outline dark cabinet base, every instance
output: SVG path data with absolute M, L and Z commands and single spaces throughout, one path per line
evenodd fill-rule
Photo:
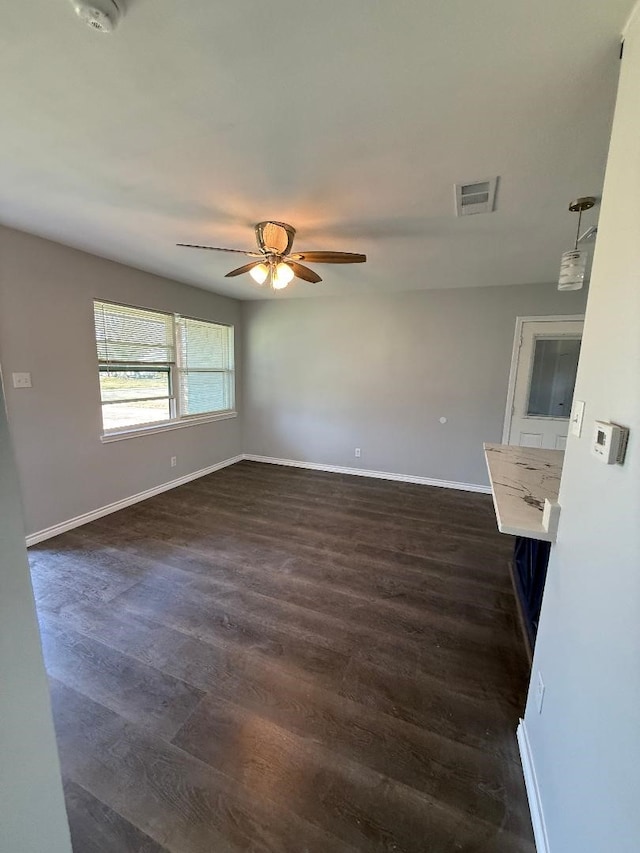
M 518 600 L 523 626 L 530 651 L 534 648 L 547 572 L 551 543 L 523 537 L 516 537 L 513 561 L 513 577 L 516 594 Z

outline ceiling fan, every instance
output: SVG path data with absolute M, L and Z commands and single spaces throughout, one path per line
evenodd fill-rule
M 190 244 L 177 243 L 182 247 L 237 253 L 256 259 L 227 273 L 225 277 L 234 277 L 248 272 L 258 284 L 263 284 L 269 277 L 271 286 L 275 290 L 284 289 L 294 277 L 313 283 L 322 281 L 321 277 L 311 269 L 299 262 L 343 264 L 366 262 L 366 255 L 355 253 L 324 251 L 307 251 L 292 253 L 291 251 L 296 231 L 290 224 L 274 221 L 263 221 L 254 226 L 258 247 L 257 251 L 248 251 Z

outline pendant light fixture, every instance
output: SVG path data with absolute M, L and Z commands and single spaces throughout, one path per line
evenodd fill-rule
M 578 244 L 581 240 L 580 233 L 581 219 L 583 211 L 590 209 L 596 204 L 596 197 L 583 197 L 570 202 L 569 211 L 579 213 L 574 250 L 565 251 L 562 256 L 558 286 L 558 290 L 562 291 L 571 290 L 578 290 L 583 287 L 588 257 L 588 249 L 578 249 Z

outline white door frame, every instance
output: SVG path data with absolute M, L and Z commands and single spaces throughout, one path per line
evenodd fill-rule
M 577 315 L 558 315 L 536 316 L 517 316 L 513 344 L 507 396 L 502 438 L 502 443 L 507 445 L 510 432 L 516 380 L 520 348 L 522 342 L 523 324 L 529 322 L 585 321 L 585 314 Z

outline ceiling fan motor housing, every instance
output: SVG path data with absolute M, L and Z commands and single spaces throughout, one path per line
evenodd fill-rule
M 121 1 L 111 0 L 71 0 L 73 8 L 80 19 L 89 27 L 95 31 L 107 34 L 112 32 L 117 26 L 122 15 Z
M 264 221 L 256 224 L 255 229 L 256 237 L 259 248 L 268 254 L 279 255 L 285 255 L 290 253 L 296 232 L 294 227 L 286 223 L 275 221 Z

